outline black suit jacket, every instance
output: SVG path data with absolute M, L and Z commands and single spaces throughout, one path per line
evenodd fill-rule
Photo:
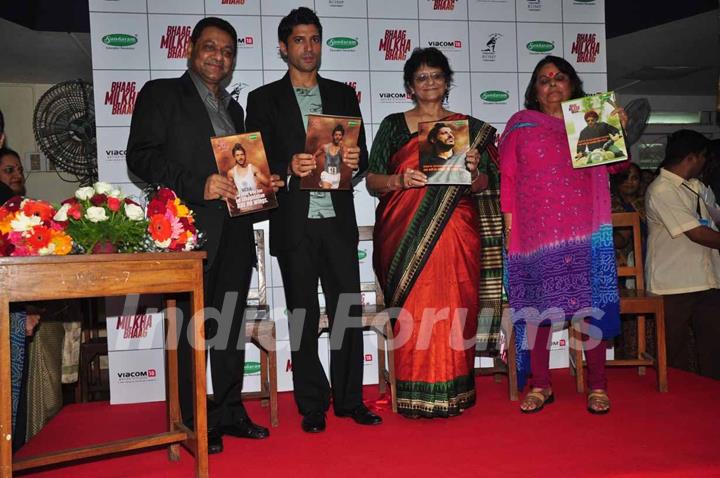
M 127 164 L 130 171 L 148 183 L 158 183 L 173 189 L 178 195 L 194 211 L 198 228 L 205 233 L 206 241 L 204 248 L 208 252 L 207 269 L 211 266 L 217 254 L 220 237 L 224 227 L 252 228 L 251 219 L 245 216 L 226 221 L 228 210 L 224 201 L 216 200 L 204 201 L 204 188 L 207 177 L 218 172 L 211 145 L 210 139 L 215 133 L 204 103 L 187 71 L 182 77 L 174 79 L 158 79 L 146 83 L 139 93 L 132 118 L 126 156 Z M 232 99 L 227 109 L 239 134 L 244 132 L 242 107 Z
M 251 92 L 248 97 L 246 126 L 248 132 L 261 131 L 271 171 L 283 178 L 287 177 L 292 154 L 305 152 L 306 134 L 300 109 L 288 73 L 281 79 L 263 86 Z M 309 208 L 309 191 L 300 190 L 300 179 L 292 176 L 287 186 L 277 193 L 279 208 L 270 213 L 270 252 L 274 255 L 294 248 L 303 237 Z M 352 88 L 340 82 L 318 77 L 323 114 L 361 117 L 361 113 L 355 92 Z M 336 216 L 340 222 L 342 233 L 348 240 L 358 242 L 357 227 L 352 191 L 330 191 Z M 359 170 L 354 179 L 359 180 L 368 168 L 368 156 L 365 133 L 363 124 L 357 144 L 361 149 Z

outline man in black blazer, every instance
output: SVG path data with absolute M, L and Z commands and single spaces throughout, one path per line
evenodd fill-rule
M 208 424 L 209 452 L 222 452 L 222 435 L 260 439 L 270 435 L 266 428 L 256 425 L 250 420 L 241 401 L 244 366 L 244 333 L 242 321 L 253 267 L 256 260 L 251 216 L 230 217 L 224 199 L 234 199 L 237 192 L 234 182 L 218 173 L 209 137 L 244 133 L 243 109 L 225 90 L 223 86 L 233 71 L 238 38 L 233 27 L 225 20 L 209 17 L 200 21 L 192 31 L 187 72 L 181 78 L 153 80 L 147 83 L 139 93 L 132 119 L 127 151 L 128 169 L 148 183 L 159 183 L 174 189 L 195 213 L 198 227 L 206 236 L 204 248 L 208 255 L 204 273 L 206 337 L 211 342 L 210 355 L 213 385 L 213 399 L 208 401 Z M 180 401 L 183 420 L 188 424 L 192 422 L 192 367 L 187 339 L 188 309 L 185 303 L 183 325 L 178 346 L 180 374 Z M 276 188 L 285 184 L 275 175 L 272 184 Z
M 305 154 L 306 114 L 315 113 L 361 117 L 361 113 L 353 88 L 318 76 L 321 54 L 322 27 L 313 10 L 300 6 L 282 19 L 278 28 L 279 49 L 288 66 L 288 72 L 282 79 L 259 88 L 248 95 L 247 131 L 261 131 L 272 173 L 290 177 L 288 187 L 278 192 L 279 208 L 270 214 L 270 251 L 278 260 L 282 275 L 287 306 L 289 311 L 295 400 L 303 417 L 302 428 L 307 432 L 319 432 L 325 430 L 325 413 L 329 408 L 331 391 L 318 356 L 318 330 L 319 310 L 317 283 L 321 280 L 331 325 L 331 346 L 330 370 L 334 411 L 337 416 L 351 417 L 358 423 L 367 425 L 380 424 L 382 419 L 369 411 L 362 403 L 363 337 L 360 325 L 360 284 L 357 254 L 358 236 L 352 191 L 312 192 L 300 190 L 300 178 L 309 175 L 316 166 L 313 154 Z M 367 150 L 363 128 L 357 147 L 344 149 L 342 161 L 360 174 L 367 168 Z

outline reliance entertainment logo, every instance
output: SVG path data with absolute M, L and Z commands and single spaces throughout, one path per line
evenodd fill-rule
M 169 25 L 167 28 L 166 34 L 161 37 L 160 48 L 167 50 L 167 59 L 174 59 L 185 58 L 186 56 L 191 34 L 191 27 L 186 25 Z
M 135 80 L 130 82 L 112 82 L 110 90 L 106 91 L 104 104 L 112 106 L 111 115 L 130 115 L 133 113 L 135 102 L 137 97 L 136 84 Z
M 386 29 L 384 38 L 380 40 L 378 51 L 385 51 L 385 60 L 388 61 L 405 60 L 407 55 L 411 48 L 411 39 L 407 37 L 407 30 Z

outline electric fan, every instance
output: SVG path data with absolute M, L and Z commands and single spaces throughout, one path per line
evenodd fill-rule
M 34 113 L 33 127 L 36 140 L 41 150 L 58 169 L 76 175 L 82 185 L 89 185 L 97 180 L 97 149 L 95 133 L 95 115 L 92 85 L 82 80 L 74 80 L 60 83 L 49 89 L 39 100 Z

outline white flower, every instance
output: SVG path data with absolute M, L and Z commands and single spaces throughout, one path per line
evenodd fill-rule
M 47 255 L 52 255 L 55 251 L 56 245 L 52 242 L 50 242 L 47 246 L 38 250 L 38 254 L 42 256 Z
M 98 194 L 104 194 L 108 195 L 113 189 L 112 185 L 106 182 L 103 182 L 99 181 L 94 184 L 94 191 Z
M 117 198 L 121 198 L 123 197 L 122 192 L 120 189 L 112 189 L 111 191 L 106 194 L 110 197 Z
M 169 237 L 168 239 L 164 241 L 160 241 L 156 240 L 153 241 L 156 246 L 164 249 L 170 246 L 171 242 L 171 240 Z
M 108 217 L 104 208 L 92 206 L 87 209 L 86 214 L 87 219 L 95 223 L 106 221 Z
M 35 226 L 41 225 L 42 221 L 40 217 L 35 215 L 28 216 L 25 214 L 17 214 L 15 219 L 12 220 L 10 224 L 13 231 L 22 232 L 30 230 Z
M 62 205 L 60 209 L 58 210 L 53 218 L 56 221 L 63 222 L 68 221 L 67 212 L 70 208 L 70 204 L 67 203 Z
M 136 221 L 144 220 L 145 214 L 142 208 L 135 204 L 129 203 L 125 204 L 124 208 L 126 216 L 131 220 Z
M 93 187 L 82 187 L 75 191 L 75 197 L 80 200 L 89 200 L 95 193 L 95 191 Z

